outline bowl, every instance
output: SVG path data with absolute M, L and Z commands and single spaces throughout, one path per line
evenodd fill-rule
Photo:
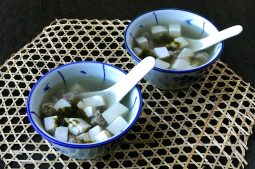
M 111 65 L 104 63 L 89 61 L 85 61 L 83 62 L 76 62 L 67 64 L 54 69 L 47 73 L 39 79 L 33 87 L 28 97 L 27 104 L 27 114 L 30 121 L 33 127 L 39 134 L 41 136 L 54 146 L 54 148 L 63 154 L 72 158 L 81 159 L 94 159 L 102 157 L 110 153 L 112 153 L 117 144 L 121 141 L 121 139 L 131 128 L 135 123 L 139 117 L 142 107 L 142 99 L 140 90 L 137 86 L 132 89 L 123 99 L 125 106 L 129 108 L 130 113 L 127 118 L 128 126 L 119 133 L 102 142 L 88 143 L 81 144 L 65 142 L 60 141 L 46 132 L 43 125 L 41 115 L 39 109 L 44 97 L 48 94 L 54 95 L 54 86 L 57 85 L 63 88 L 70 83 L 72 78 L 92 78 L 90 77 L 101 79 L 100 83 L 104 83 L 107 79 L 114 83 L 118 81 L 121 77 L 125 76 L 126 73 L 120 69 Z
M 199 15 L 192 12 L 187 11 L 178 9 L 162 9 L 160 10 L 156 10 L 145 13 L 135 18 L 128 26 L 125 31 L 124 40 L 125 46 L 132 59 L 135 64 L 138 64 L 141 60 L 136 54 L 133 49 L 136 33 L 142 28 L 153 25 L 169 24 L 170 23 L 180 24 L 183 32 L 186 32 L 186 34 L 189 34 L 189 38 L 199 39 L 218 32 L 218 30 L 211 21 Z M 217 60 L 222 52 L 223 48 L 223 42 L 221 42 L 207 49 L 207 51 L 210 55 L 210 59 L 205 63 L 197 67 L 195 67 L 185 70 L 176 70 L 166 69 L 155 67 L 144 77 L 145 80 L 154 86 L 160 89 L 167 90 L 178 90 L 186 88 L 190 86 L 201 78 L 215 61 Z M 197 33 L 190 34 L 195 31 Z

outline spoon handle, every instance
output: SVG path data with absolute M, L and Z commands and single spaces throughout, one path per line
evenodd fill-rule
M 116 98 L 116 102 L 119 102 L 134 86 L 150 71 L 155 65 L 155 60 L 154 58 L 149 56 L 144 59 L 131 70 L 127 75 L 123 77 L 114 85 L 108 89 L 108 92 L 111 92 L 115 94 Z
M 222 41 L 229 38 L 234 36 L 237 35 L 242 32 L 243 29 L 241 25 L 236 25 L 231 27 L 230 27 L 221 31 L 211 35 L 207 37 L 202 39 L 201 41 L 203 45 L 202 46 L 200 49 L 201 50 L 213 45 Z

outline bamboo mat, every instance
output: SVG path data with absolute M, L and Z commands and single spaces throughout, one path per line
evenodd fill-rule
M 39 35 L 16 53 L 1 66 L 0 91 L 0 143 L 1 157 L 7 168 L 127 168 L 171 168 L 175 169 L 184 168 L 222 168 L 235 169 L 243 168 L 247 163 L 244 158 L 247 148 L 247 141 L 252 131 L 255 116 L 254 89 L 220 61 L 215 63 L 204 78 L 186 90 L 176 92 L 159 90 L 148 84 L 143 79 L 139 84 L 143 98 L 143 110 L 139 120 L 117 148 L 114 153 L 98 160 L 78 160 L 69 158 L 57 152 L 51 145 L 35 132 L 29 122 L 26 112 L 26 102 L 30 89 L 41 76 L 50 70 L 65 63 L 86 60 L 91 60 L 110 63 L 127 71 L 134 66 L 124 47 L 123 38 L 124 31 L 129 21 L 113 20 L 72 20 L 63 19 L 54 21 L 50 26 L 45 27 Z

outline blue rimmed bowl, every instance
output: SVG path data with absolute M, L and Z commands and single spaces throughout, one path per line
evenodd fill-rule
M 212 34 L 218 32 L 218 30 L 214 25 L 214 24 L 207 19 L 197 14 L 188 11 L 176 9 L 162 9 L 148 12 L 141 15 L 135 18 L 128 26 L 125 31 L 124 40 L 125 46 L 127 50 L 135 64 L 137 64 L 142 60 L 135 53 L 133 50 L 134 38 L 139 30 L 144 27 L 153 25 L 169 23 L 176 23 L 180 24 L 182 28 L 185 28 L 188 33 L 189 29 L 196 30 L 196 34 L 193 38 L 202 38 Z M 193 68 L 188 70 L 177 70 L 163 69 L 155 67 L 143 78 L 156 87 L 165 90 L 177 90 L 186 88 L 190 86 L 194 83 L 198 81 L 206 72 L 211 65 L 217 60 L 222 52 L 223 48 L 223 42 L 221 42 L 208 49 L 207 53 L 208 52 L 211 56 L 209 61 L 198 67 Z
M 27 102 L 27 114 L 32 125 L 35 130 L 44 138 L 49 142 L 60 152 L 72 158 L 81 159 L 95 159 L 106 155 L 112 152 L 121 139 L 131 128 L 135 123 L 139 117 L 142 107 L 142 99 L 140 90 L 137 86 L 133 88 L 125 98 L 125 105 L 129 108 L 130 112 L 128 119 L 128 126 L 120 133 L 106 140 L 107 141 L 85 144 L 80 144 L 64 142 L 59 141 L 45 131 L 41 117 L 39 109 L 45 95 L 50 92 L 55 92 L 51 90 L 54 86 L 60 83 L 64 87 L 69 81 L 69 79 L 73 79 L 74 77 L 81 78 L 85 78 L 86 76 L 90 76 L 97 77 L 102 79 L 102 83 L 108 79 L 116 83 L 121 77 L 125 76 L 126 73 L 118 68 L 108 64 L 97 62 L 84 62 L 80 62 L 70 63 L 54 69 L 46 74 L 37 81 L 30 92 Z

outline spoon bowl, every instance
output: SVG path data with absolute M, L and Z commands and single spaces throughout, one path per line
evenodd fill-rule
M 212 46 L 226 39 L 230 38 L 239 34 L 242 32 L 243 28 L 241 25 L 237 25 L 228 28 L 216 33 L 212 34 L 209 36 L 205 38 L 201 39 L 188 39 L 190 38 L 185 39 L 189 42 L 189 48 L 193 49 L 194 52 L 200 51 L 207 48 Z
M 152 57 L 147 57 L 144 59 L 138 64 L 125 76 L 120 79 L 117 83 L 110 87 L 106 89 L 101 91 L 91 92 L 87 92 L 79 94 L 79 97 L 85 98 L 93 96 L 99 96 L 103 97 L 103 98 L 109 106 L 115 103 L 120 101 L 139 81 L 151 70 L 152 70 L 155 65 L 155 59 Z

